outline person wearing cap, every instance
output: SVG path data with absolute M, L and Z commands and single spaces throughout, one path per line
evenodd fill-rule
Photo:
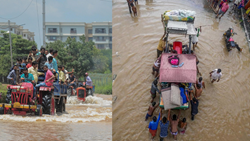
M 23 74 L 21 76 L 21 81 L 24 82 L 31 83 L 35 84 L 35 82 L 33 74 L 29 73 L 28 74 L 28 69 L 26 68 L 23 69 Z M 33 89 L 33 99 L 35 96 L 36 88 L 34 87 L 33 86 L 34 91 Z
M 35 61 L 36 61 L 35 55 L 36 57 L 37 51 L 36 52 L 37 48 L 36 46 L 32 46 L 31 51 L 28 56 L 27 58 L 31 58 L 30 57 L 32 58 L 32 62 Z M 28 60 L 27 59 L 27 61 L 28 61 Z
M 92 81 L 90 77 L 89 77 L 87 72 L 85 73 L 86 81 L 86 85 L 88 86 L 92 86 Z
M 209 73 L 210 74 L 210 77 L 212 79 L 211 83 L 212 83 L 217 80 L 218 83 L 222 75 L 222 73 L 221 73 L 221 69 L 216 69 L 212 71 Z M 217 79 L 218 79 L 218 80 Z
M 32 65 L 29 69 L 28 67 L 28 73 L 32 74 L 34 78 L 35 83 L 39 82 L 38 81 L 38 76 L 40 75 L 44 75 L 44 73 L 40 72 L 38 72 L 37 66 L 38 66 L 36 61 L 34 61 L 33 63 L 32 61 Z
M 8 77 L 7 75 L 7 79 L 11 80 L 10 81 L 10 84 L 13 85 L 17 85 L 16 80 L 17 76 L 16 75 L 16 71 L 18 66 L 16 64 L 13 66 L 13 70 L 9 72 Z
M 36 60 L 38 63 L 38 69 L 39 71 L 43 71 L 43 67 L 47 61 L 47 58 L 45 54 L 45 48 L 42 47 L 40 50 L 41 51 L 39 55 L 39 53 L 36 54 Z

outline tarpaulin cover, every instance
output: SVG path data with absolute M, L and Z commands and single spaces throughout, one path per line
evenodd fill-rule
M 165 53 L 163 53 L 161 58 L 160 75 L 159 81 L 162 82 L 169 82 L 188 83 L 196 83 L 197 72 L 196 65 L 196 58 L 194 55 L 190 54 L 179 54 L 178 53 L 179 60 L 179 64 L 183 63 L 184 61 L 184 65 L 182 67 L 174 68 L 171 65 L 168 61 L 168 57 L 171 55 L 177 55 L 177 54 Z

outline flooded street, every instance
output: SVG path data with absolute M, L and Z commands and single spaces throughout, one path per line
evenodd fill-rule
M 107 141 L 112 140 L 112 108 L 111 103 L 112 95 L 103 95 L 97 94 L 93 97 L 87 97 L 85 102 L 78 101 L 75 97 L 68 97 L 66 108 L 67 113 L 59 114 L 54 116 L 46 115 L 41 116 L 43 117 L 33 116 L 24 116 L 26 117 L 11 115 L 0 115 L 0 139 L 11 140 L 16 140 L 17 136 L 19 140 L 68 140 L 98 140 Z
M 112 106 L 113 112 L 112 122 L 113 124 L 112 133 L 114 141 L 127 140 L 145 141 L 150 140 L 151 135 L 148 131 L 148 125 L 152 118 L 145 122 L 145 118 L 151 98 L 150 90 L 151 84 L 154 79 L 152 73 L 151 75 L 153 63 L 156 59 L 156 50 L 158 43 L 164 32 L 161 20 L 161 14 L 167 10 L 182 9 L 186 9 L 196 11 L 195 26 L 203 26 L 202 31 L 199 37 L 199 42 L 195 52 L 198 57 L 200 62 L 198 66 L 206 85 L 199 103 L 199 112 L 196 116 L 194 121 L 190 120 L 190 109 L 181 112 L 181 118 L 186 117 L 188 125 L 185 135 L 177 135 L 178 140 L 193 141 L 209 141 L 213 140 L 224 141 L 246 141 L 250 140 L 250 87 L 250 55 L 249 50 L 244 32 L 239 23 L 240 22 L 227 12 L 221 19 L 215 19 L 215 15 L 208 5 L 207 0 L 164 0 L 141 0 L 137 6 L 138 16 L 134 18 L 129 12 L 127 2 L 123 0 L 113 0 L 113 74 L 118 74 L 113 84 L 113 95 L 116 99 Z M 237 35 L 232 38 L 244 49 L 241 54 L 234 48 L 230 53 L 226 49 L 224 39 L 222 35 L 232 25 Z M 216 68 L 222 68 L 222 75 L 220 82 L 211 84 L 209 80 L 209 72 Z M 170 43 L 177 40 L 187 44 L 188 42 L 188 36 L 170 34 L 169 39 Z M 160 131 L 158 125 L 158 131 L 155 140 L 159 140 L 159 135 Z M 159 108 L 154 111 L 154 116 L 158 116 Z M 167 139 L 172 141 L 173 139 L 169 132 Z M 158 104 L 159 95 L 154 99 Z M 164 110 L 164 117 L 168 113 Z M 172 114 L 178 112 L 172 110 Z

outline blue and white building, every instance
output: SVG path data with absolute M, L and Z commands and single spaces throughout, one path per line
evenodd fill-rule
M 98 49 L 112 49 L 112 22 L 95 22 L 91 23 L 77 22 L 47 22 L 45 23 L 46 31 L 45 35 L 46 41 L 47 42 L 53 42 L 57 40 L 66 41 L 68 37 L 73 38 L 75 38 L 78 42 L 80 38 L 80 36 L 85 35 L 86 39 L 86 41 L 93 41 Z

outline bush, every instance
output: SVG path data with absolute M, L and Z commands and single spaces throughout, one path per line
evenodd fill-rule
M 0 100 L 0 103 L 5 103 L 6 100 L 6 96 L 7 92 L 2 92 L 2 96 Z M 1 93 L 1 92 L 0 91 L 0 93 Z
M 101 94 L 105 94 L 110 95 L 112 94 L 112 83 L 108 83 L 110 84 L 103 86 L 99 86 L 95 85 L 95 93 Z

